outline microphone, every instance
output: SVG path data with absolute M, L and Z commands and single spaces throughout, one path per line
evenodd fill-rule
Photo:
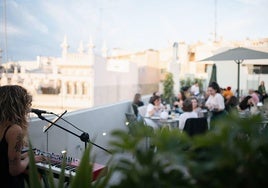
M 52 112 L 48 112 L 44 110 L 41 110 L 32 108 L 31 111 L 33 113 L 34 113 L 39 116 L 42 114 L 54 114 Z

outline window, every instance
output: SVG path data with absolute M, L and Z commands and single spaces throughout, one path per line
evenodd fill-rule
M 254 65 L 253 68 L 253 72 L 256 74 L 268 74 L 268 65 Z

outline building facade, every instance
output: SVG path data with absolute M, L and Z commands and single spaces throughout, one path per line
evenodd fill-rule
M 222 41 L 206 43 L 198 42 L 190 45 L 183 42 L 170 44 L 169 47 L 158 50 L 151 49 L 139 52 L 129 52 L 119 49 L 113 49 L 110 53 L 104 45 L 102 50 L 102 54 L 95 53 L 93 41 L 89 42 L 86 48 L 80 43 L 77 52 L 69 52 L 69 46 L 66 36 L 61 44 L 62 52 L 61 57 L 37 57 L 36 61 L 27 61 L 9 62 L 3 65 L 1 72 L 1 85 L 12 84 L 19 84 L 27 88 L 33 95 L 33 107 L 59 112 L 66 110 L 70 111 L 132 99 L 135 93 L 139 92 L 143 95 L 151 94 L 155 91 L 163 91 L 161 82 L 162 83 L 167 72 L 172 72 L 175 84 L 174 89 L 176 95 L 180 88 L 180 81 L 184 79 L 194 79 L 196 78 L 204 80 L 204 87 L 206 87 L 210 77 L 212 64 L 216 63 L 218 72 L 217 77 L 220 87 L 232 86 L 235 91 L 237 80 L 237 65 L 233 62 L 200 62 L 200 60 L 222 51 L 240 46 L 242 47 L 253 48 L 261 51 L 268 52 L 268 39 L 237 41 L 233 42 L 227 41 Z M 268 60 L 252 60 L 243 62 L 241 69 L 241 90 L 242 94 L 246 94 L 249 89 L 256 89 L 261 80 L 268 80 Z

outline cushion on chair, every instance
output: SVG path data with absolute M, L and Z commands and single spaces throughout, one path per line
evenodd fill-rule
M 202 117 L 203 118 L 190 118 L 186 120 L 185 125 L 183 131 L 185 131 L 189 136 L 193 136 L 199 134 L 205 133 L 208 129 L 208 123 L 206 118 Z

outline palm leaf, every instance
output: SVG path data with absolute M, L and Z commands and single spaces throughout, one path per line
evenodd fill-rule
M 76 171 L 76 176 L 72 179 L 71 184 L 71 188 L 78 188 L 76 187 L 83 188 L 89 188 L 91 187 L 92 175 L 92 168 L 93 170 L 92 163 L 91 165 L 89 158 L 90 160 L 90 147 L 87 147 L 85 150 L 82 158 L 78 168 Z
M 61 166 L 61 170 L 59 178 L 59 181 L 58 188 L 64 188 L 65 176 L 66 161 L 67 160 L 66 157 L 66 152 L 64 152 L 63 155 L 63 160 Z
M 54 178 L 53 173 L 51 167 L 51 165 L 49 165 L 49 171 L 48 175 L 49 187 L 51 188 L 55 188 Z
M 35 162 L 34 154 L 33 152 L 31 142 L 29 145 L 30 150 L 29 151 L 30 162 L 29 163 L 29 173 L 30 183 L 30 187 L 38 188 L 42 188 L 39 176 Z

